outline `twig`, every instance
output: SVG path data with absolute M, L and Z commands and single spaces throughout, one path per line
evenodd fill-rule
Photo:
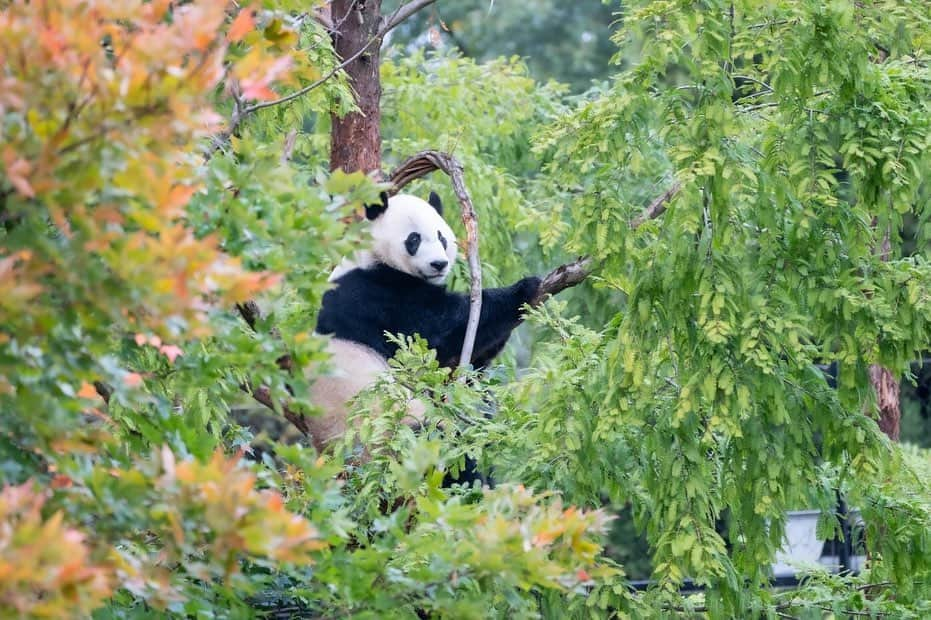
M 681 183 L 677 182 L 660 196 L 653 201 L 651 203 L 643 213 L 632 220 L 629 225 L 632 230 L 636 230 L 647 221 L 657 218 L 665 212 L 667 203 L 681 190 Z
M 272 397 L 270 388 L 266 386 L 262 385 L 254 387 L 248 384 L 243 384 L 239 387 L 245 392 L 252 395 L 255 400 L 261 404 L 276 412 L 280 410 L 284 417 L 294 425 L 304 435 L 313 440 L 310 428 L 306 418 L 303 414 L 292 411 L 285 402 L 277 403 Z
M 264 385 L 254 386 L 245 382 L 239 386 L 243 391 L 251 395 L 256 401 L 274 411 L 280 411 L 303 435 L 313 439 L 306 417 L 302 414 L 291 410 L 286 402 L 276 403 L 272 396 L 270 388 Z M 236 304 L 236 308 L 242 318 L 253 331 L 257 331 L 256 326 L 261 317 L 261 312 L 256 302 L 250 300 L 240 304 Z M 276 362 L 281 370 L 290 371 L 293 366 L 292 361 L 289 355 L 280 356 Z M 277 330 L 273 329 L 272 334 L 277 336 Z
M 466 233 L 467 256 L 471 278 L 469 315 L 459 363 L 460 368 L 470 364 L 479 322 L 482 299 L 482 275 L 478 247 L 478 228 L 474 207 L 463 180 L 463 169 L 461 163 L 449 154 L 436 151 L 423 151 L 406 160 L 389 177 L 395 192 L 413 180 L 440 169 L 449 176 L 461 208 L 461 214 Z
M 245 118 L 260 110 L 290 102 L 306 94 L 322 85 L 361 56 L 376 42 L 380 42 L 386 34 L 412 15 L 423 8 L 435 2 L 437 0 L 419 0 L 401 5 L 392 14 L 386 17 L 383 24 L 375 34 L 361 47 L 353 54 L 317 80 L 293 93 L 274 100 L 257 103 L 243 108 L 241 112 L 233 114 L 229 128 L 220 134 L 222 142 L 235 131 Z

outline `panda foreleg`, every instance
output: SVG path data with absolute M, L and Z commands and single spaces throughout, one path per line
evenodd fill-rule
M 527 277 L 508 287 L 483 290 L 482 309 L 477 333 L 472 362 L 486 365 L 499 353 L 506 343 L 513 329 L 517 327 L 522 320 L 521 307 L 532 300 L 538 291 L 541 280 L 535 276 Z

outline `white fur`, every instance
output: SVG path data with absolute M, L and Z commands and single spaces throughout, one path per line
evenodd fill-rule
M 389 199 L 387 209 L 371 223 L 370 231 L 372 239 L 371 254 L 374 259 L 410 275 L 422 278 L 434 284 L 444 284 L 456 259 L 457 251 L 454 234 L 442 217 L 429 203 L 413 195 L 399 194 Z M 421 244 L 414 256 L 409 255 L 403 243 L 412 231 L 421 235 Z M 448 261 L 448 266 L 438 273 L 429 263 L 442 260 Z M 445 249 L 440 241 L 437 233 L 442 234 L 448 243 Z
M 367 269 L 375 263 L 375 259 L 371 252 L 367 250 L 362 250 L 354 253 L 352 257 L 343 257 L 341 261 L 333 271 L 329 277 L 327 282 L 333 282 L 347 273 L 357 268 Z
M 387 361 L 375 351 L 361 344 L 335 338 L 330 340 L 326 349 L 329 354 L 333 373 L 321 376 L 312 371 L 308 373 L 313 379 L 311 390 L 311 400 L 324 413 L 308 417 L 308 425 L 315 448 L 320 452 L 332 441 L 345 435 L 350 401 L 362 390 L 375 382 L 380 375 L 388 370 Z M 425 408 L 422 402 L 412 399 L 408 404 L 408 416 L 403 422 L 413 426 L 422 422 Z

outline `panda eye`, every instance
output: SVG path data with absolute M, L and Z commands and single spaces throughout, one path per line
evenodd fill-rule
M 409 234 L 404 243 L 406 249 L 409 255 L 414 256 L 417 252 L 419 248 L 421 241 L 421 235 L 415 232 Z
M 446 249 L 447 247 L 447 241 L 440 231 L 437 231 L 438 237 L 439 240 L 443 248 Z

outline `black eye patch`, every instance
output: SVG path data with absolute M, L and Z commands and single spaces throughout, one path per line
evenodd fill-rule
M 447 247 L 447 241 L 440 231 L 437 231 L 438 237 L 439 240 L 443 248 L 446 249 Z
M 414 256 L 417 252 L 421 243 L 421 235 L 415 232 L 409 234 L 404 243 L 406 249 L 409 255 Z

